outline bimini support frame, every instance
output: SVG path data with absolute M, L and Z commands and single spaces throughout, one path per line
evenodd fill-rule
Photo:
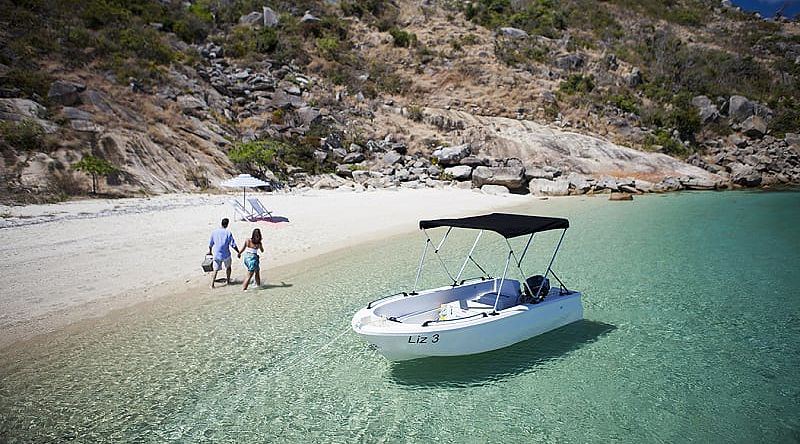
M 507 258 L 500 281 L 499 287 L 495 287 L 496 298 L 491 315 L 497 315 L 497 308 L 500 298 L 502 290 L 512 258 L 514 258 L 514 264 L 520 275 L 520 283 L 528 290 L 528 294 L 533 294 L 532 290 L 529 286 L 522 270 L 521 265 L 535 237 L 535 233 L 532 233 L 528 239 L 521 255 L 517 257 L 508 239 L 504 238 L 508 247 L 508 253 Z M 459 271 L 454 279 L 439 253 L 453 228 L 451 225 L 445 234 L 434 251 L 441 264 L 448 276 L 453 282 L 454 287 L 458 285 L 458 280 L 462 275 L 467 263 L 471 260 L 482 270 L 484 269 L 471 257 L 477 245 L 482 236 L 484 230 L 480 230 Z M 428 249 L 433 242 L 425 229 L 423 228 L 426 238 L 425 247 L 421 256 L 413 289 L 409 295 L 415 295 Z M 567 229 L 563 228 L 561 235 L 544 274 L 544 280 L 552 273 L 552 266 L 562 243 Z M 543 286 L 539 286 L 533 299 L 538 300 Z
M 547 278 L 551 271 L 552 265 L 557 254 L 566 232 L 566 229 L 563 229 L 562 233 L 553 255 L 548 265 L 548 267 L 544 275 L 544 279 L 548 279 Z M 537 291 L 536 297 L 538 300 L 543 285 L 540 285 Z

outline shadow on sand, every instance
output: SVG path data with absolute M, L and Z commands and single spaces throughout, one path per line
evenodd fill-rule
M 616 326 L 606 323 L 588 320 L 582 320 L 561 328 L 499 350 L 474 355 L 450 357 L 433 357 L 393 363 L 390 372 L 390 377 L 396 384 L 417 387 L 465 387 L 489 384 L 526 372 L 590 343 L 615 330 Z
M 290 283 L 281 282 L 280 284 L 276 283 L 270 283 L 264 284 L 257 288 L 260 290 L 270 289 L 275 288 L 286 288 L 291 287 L 294 285 Z
M 272 217 L 261 218 L 257 220 L 257 222 L 270 223 L 278 223 L 289 222 L 289 218 L 282 216 L 270 216 Z

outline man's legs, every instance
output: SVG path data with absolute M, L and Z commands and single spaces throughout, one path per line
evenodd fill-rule
M 226 282 L 229 286 L 231 283 L 232 259 L 231 257 L 230 257 L 229 257 L 223 261 L 223 264 L 226 268 Z
M 217 276 L 218 270 L 215 269 L 213 272 L 211 281 L 210 288 L 215 288 L 215 281 Z

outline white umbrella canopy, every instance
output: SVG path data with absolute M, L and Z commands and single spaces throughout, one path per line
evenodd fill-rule
M 221 186 L 233 188 L 243 187 L 243 206 L 245 206 L 246 198 L 246 188 L 252 188 L 271 185 L 269 183 L 254 177 L 249 174 L 239 174 L 238 176 L 221 182 Z

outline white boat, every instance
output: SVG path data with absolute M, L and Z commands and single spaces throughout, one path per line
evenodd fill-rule
M 502 348 L 582 319 L 583 311 L 580 292 L 568 290 L 551 269 L 569 224 L 566 219 L 512 214 L 495 213 L 486 215 L 452 219 L 424 220 L 418 224 L 427 238 L 419 265 L 413 289 L 376 300 L 359 310 L 352 319 L 352 328 L 380 353 L 390 360 L 399 361 L 436 356 L 453 356 L 474 354 Z M 432 252 L 438 256 L 452 228 L 477 230 L 478 234 L 458 273 L 454 276 L 447 268 L 444 261 L 440 261 L 452 282 L 442 287 L 417 291 L 426 255 L 433 243 L 427 230 L 447 226 L 447 232 Z M 488 276 L 461 281 L 461 275 L 470 260 L 486 274 L 472 256 L 484 231 L 491 231 L 505 238 L 508 252 L 502 276 L 493 278 Z M 563 230 L 544 274 L 526 278 L 520 267 L 537 232 Z M 522 253 L 518 258 L 508 239 L 526 235 L 528 240 Z M 510 266 L 518 269 L 521 279 L 517 280 L 506 277 Z M 549 288 L 549 275 L 559 280 L 560 288 Z

